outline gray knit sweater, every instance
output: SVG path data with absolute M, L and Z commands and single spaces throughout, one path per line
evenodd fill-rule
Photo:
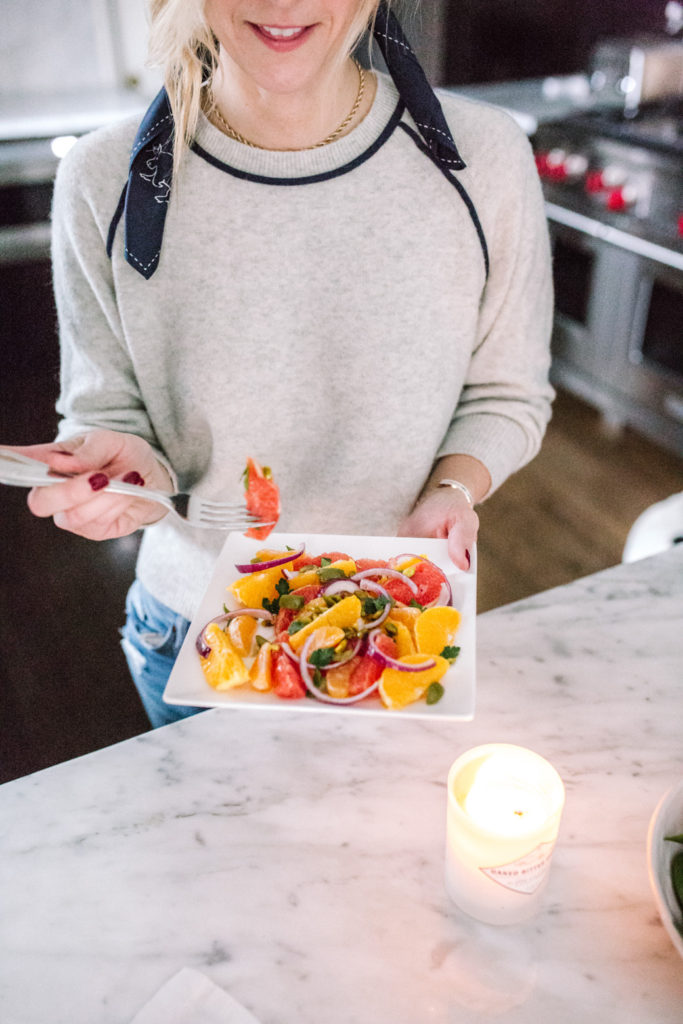
M 400 126 L 390 126 L 399 101 L 392 81 L 382 75 L 371 112 L 352 133 L 319 150 L 275 153 L 248 148 L 226 137 L 203 118 L 196 133 L 199 149 L 188 153 L 171 196 L 159 268 L 148 282 L 124 261 L 121 225 L 109 259 L 104 244 L 127 172 L 136 121 L 111 125 L 82 138 L 60 165 L 52 214 L 54 275 L 62 344 L 61 437 L 97 426 L 137 433 L 152 443 L 173 468 L 180 486 L 217 499 L 239 497 L 246 456 L 271 466 L 282 491 L 282 531 L 390 535 L 411 508 L 437 456 L 452 453 L 472 454 L 488 467 L 495 487 L 538 452 L 553 395 L 547 378 L 552 304 L 549 248 L 542 199 L 528 140 L 504 112 L 446 94 L 439 95 L 466 169 L 458 174 L 477 210 L 491 255 L 488 281 L 480 243 L 464 199 Z M 144 532 L 137 575 L 158 599 L 191 618 L 225 537 L 186 526 L 169 517 Z

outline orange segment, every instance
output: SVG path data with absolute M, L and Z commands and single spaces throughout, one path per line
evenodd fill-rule
M 414 639 L 414 629 L 417 619 L 421 613 L 419 609 L 414 607 L 395 605 L 392 609 L 390 615 L 391 620 L 397 622 L 401 622 L 407 627 Z
M 254 636 L 258 625 L 257 620 L 249 615 L 241 615 L 235 617 L 229 622 L 228 629 L 228 634 L 238 654 L 244 657 L 251 654 Z
M 420 699 L 425 693 L 430 684 L 441 679 L 449 667 L 449 663 L 441 657 L 428 658 L 423 654 L 413 654 L 400 659 L 405 664 L 416 665 L 429 660 L 433 660 L 437 663 L 432 668 L 419 671 L 410 672 L 388 667 L 383 670 L 379 684 L 379 692 L 383 705 L 390 709 L 400 709 Z
M 338 626 L 342 630 L 355 626 L 361 614 L 361 603 L 355 595 L 349 595 L 319 615 L 314 620 L 290 635 L 290 645 L 295 651 L 299 651 L 310 634 L 315 630 L 323 626 Z
M 261 608 L 263 599 L 273 601 L 277 596 L 276 585 L 283 576 L 281 567 L 275 567 L 263 571 L 246 574 L 234 581 L 229 588 L 243 606 L 251 608 Z
M 342 699 L 349 696 L 349 690 L 350 678 L 354 668 L 354 661 L 352 660 L 330 669 L 325 672 L 325 680 L 327 692 L 330 696 L 338 699 Z
M 272 655 L 274 648 L 273 644 L 266 642 L 261 647 L 249 670 L 249 681 L 252 687 L 257 690 L 263 692 L 269 691 L 273 687 L 272 676 Z
M 399 620 L 394 620 L 393 613 L 385 620 L 394 627 L 395 631 L 393 638 L 396 644 L 398 658 L 408 655 L 416 653 L 416 649 L 412 634 L 410 630 L 404 623 Z
M 415 638 L 418 651 L 439 656 L 445 647 L 453 645 L 461 619 L 461 615 L 455 608 L 448 606 L 437 606 L 425 610 L 420 613 L 415 623 Z
M 249 675 L 245 665 L 228 636 L 217 624 L 213 623 L 205 629 L 204 636 L 211 653 L 205 658 L 200 658 L 201 666 L 205 677 L 210 686 L 219 691 L 225 691 L 242 685 L 248 681 Z
M 323 625 L 313 630 L 309 653 L 320 648 L 327 647 L 333 647 L 344 639 L 344 631 L 337 626 L 331 625 Z
M 290 589 L 294 590 L 305 586 L 316 585 L 320 583 L 320 578 L 317 571 L 315 569 L 306 571 L 300 573 L 289 580 Z M 355 562 L 351 560 L 338 560 L 330 563 L 327 568 L 334 569 L 339 569 L 349 576 L 353 575 L 356 570 Z

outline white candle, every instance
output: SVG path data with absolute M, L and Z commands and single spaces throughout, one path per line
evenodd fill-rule
M 470 916 L 490 924 L 512 924 L 532 916 L 538 909 L 541 895 L 546 884 L 551 855 L 557 836 L 564 800 L 564 787 L 556 770 L 543 758 L 527 749 L 508 744 L 490 744 L 468 751 L 453 764 L 449 772 L 446 857 L 446 888 L 453 901 Z

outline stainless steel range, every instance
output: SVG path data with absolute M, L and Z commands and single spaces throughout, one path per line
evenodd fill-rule
M 559 121 L 541 125 L 533 139 L 539 173 L 542 181 L 553 242 L 556 313 L 553 341 L 555 381 L 601 409 L 607 422 L 616 427 L 628 423 L 660 444 L 683 455 L 683 107 L 680 96 L 642 106 L 637 109 L 594 108 Z

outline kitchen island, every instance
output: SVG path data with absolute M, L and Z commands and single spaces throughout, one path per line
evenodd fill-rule
M 196 968 L 249 1009 L 262 1024 L 473 1024 L 493 1020 L 513 1024 L 611 1022 L 622 1024 L 679 1024 L 683 1016 L 683 964 L 660 922 L 649 886 L 646 859 L 647 824 L 661 796 L 683 776 L 683 545 L 660 556 L 615 568 L 486 614 L 478 618 L 477 711 L 473 722 L 300 713 L 293 709 L 255 712 L 215 710 L 0 787 L 1 848 L 0 1018 L 4 1024 L 125 1024 L 182 967 Z M 554 763 L 566 785 L 566 804 L 542 911 L 525 924 L 497 929 L 468 919 L 449 901 L 443 885 L 446 779 L 450 763 L 472 745 L 500 741 L 528 746 Z

